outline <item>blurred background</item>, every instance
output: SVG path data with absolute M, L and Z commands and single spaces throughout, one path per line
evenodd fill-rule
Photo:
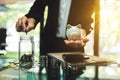
M 120 53 L 120 48 L 119 50 L 120 44 L 120 36 L 119 32 L 120 24 L 119 22 L 120 18 L 120 0 L 100 0 L 100 17 L 99 37 L 99 55 L 105 55 L 109 56 L 109 54 L 119 55 Z M 7 46 L 5 48 L 6 53 L 10 53 L 7 55 L 14 57 L 16 56 L 12 56 L 13 53 L 17 53 L 18 52 L 18 48 L 19 36 L 24 35 L 26 34 L 22 32 L 20 33 L 16 32 L 15 27 L 16 22 L 18 19 L 19 18 L 26 14 L 29 10 L 34 1 L 35 0 L 0 0 L 0 28 L 2 28 L 6 29 L 6 42 Z M 38 27 L 36 27 L 36 29 L 28 33 L 30 34 L 27 35 L 30 35 L 34 36 L 35 40 L 35 47 L 36 55 L 39 55 L 39 36 L 40 28 Z M 94 50 L 93 48 L 94 38 L 94 32 L 93 30 L 89 36 L 90 40 L 87 44 L 85 48 L 86 53 L 91 54 L 93 54 Z M 47 16 L 47 8 L 45 14 L 46 12 L 45 19 Z M 94 17 L 94 15 L 90 16 L 93 17 Z
M 99 56 L 100 56 L 114 60 L 120 60 L 120 29 L 120 0 L 100 0 L 100 11 L 99 34 L 98 50 Z M 27 35 L 25 33 L 21 32 L 20 33 L 16 32 L 15 27 L 16 22 L 17 20 L 28 12 L 34 1 L 35 0 L 0 0 L 0 29 L 4 29 L 2 33 L 2 31 L 0 31 L 0 38 L 2 35 L 2 38 L 0 40 L 4 37 L 2 45 L 3 47 L 0 48 L 0 54 L 4 54 L 5 55 L 0 55 L 0 63 L 2 58 L 9 58 L 18 59 L 18 49 L 19 37 L 23 35 Z M 39 37 L 40 29 L 38 24 L 36 28 L 27 34 L 34 37 L 35 47 L 35 56 L 38 61 L 39 59 Z M 97 44 L 95 43 L 94 42 L 94 30 L 93 30 L 89 36 L 90 40 L 85 47 L 85 52 L 88 54 L 93 55 L 94 53 L 94 44 Z M 47 18 L 47 7 L 45 13 L 46 15 L 43 17 Z M 107 67 L 106 72 L 110 72 L 110 71 Z M 88 73 L 93 73 L 93 72 L 88 70 Z M 95 17 L 94 13 L 91 17 Z M 115 70 L 115 73 L 111 72 L 114 74 L 117 74 Z M 94 24 L 91 24 L 93 27 L 94 28 Z M 107 73 L 103 72 L 101 73 L 105 74 Z M 103 70 L 100 71 L 104 71 L 104 68 Z M 105 77 L 104 75 L 103 77 Z
M 6 36 L 5 43 L 6 41 L 5 54 L 7 54 L 3 56 L 7 57 L 18 58 L 19 40 L 20 36 L 26 35 L 25 33 L 21 32 L 20 33 L 16 32 L 15 28 L 16 22 L 18 19 L 19 18 L 26 14 L 32 5 L 34 1 L 35 0 L 0 0 L 0 26 L 1 30 L 2 28 L 6 29 Z M 28 36 L 32 36 L 34 37 L 35 47 L 35 54 L 38 59 L 39 55 L 38 57 L 39 53 L 39 43 L 38 45 L 39 41 L 39 27 L 38 27 L 33 31 L 32 31 L 27 34 Z M 1 50 L 1 55 L 3 51 L 4 50 Z M 17 55 L 15 56 L 12 55 Z M 2 34 L 3 36 L 3 33 Z

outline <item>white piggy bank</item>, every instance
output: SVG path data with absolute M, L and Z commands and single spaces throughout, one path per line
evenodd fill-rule
M 67 38 L 71 40 L 79 40 L 81 37 L 81 24 L 75 25 L 77 26 L 72 26 L 69 24 L 67 25 L 66 34 Z

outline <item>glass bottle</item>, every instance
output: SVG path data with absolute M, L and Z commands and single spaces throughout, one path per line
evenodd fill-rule
M 19 67 L 27 68 L 31 68 L 34 64 L 34 46 L 35 48 L 34 43 L 34 37 L 32 36 L 20 36 L 19 47 Z

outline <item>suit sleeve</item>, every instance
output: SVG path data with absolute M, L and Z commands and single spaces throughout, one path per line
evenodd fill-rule
M 44 11 L 47 4 L 47 1 L 45 0 L 35 0 L 35 1 L 29 11 L 25 16 L 29 18 L 34 18 L 36 22 L 37 23 L 41 21 L 44 15 Z

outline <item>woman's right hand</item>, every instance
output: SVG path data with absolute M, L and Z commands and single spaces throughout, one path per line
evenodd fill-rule
M 16 31 L 21 32 L 28 32 L 35 28 L 35 19 L 33 18 L 28 18 L 25 16 L 24 15 L 21 19 L 20 17 L 16 23 Z

